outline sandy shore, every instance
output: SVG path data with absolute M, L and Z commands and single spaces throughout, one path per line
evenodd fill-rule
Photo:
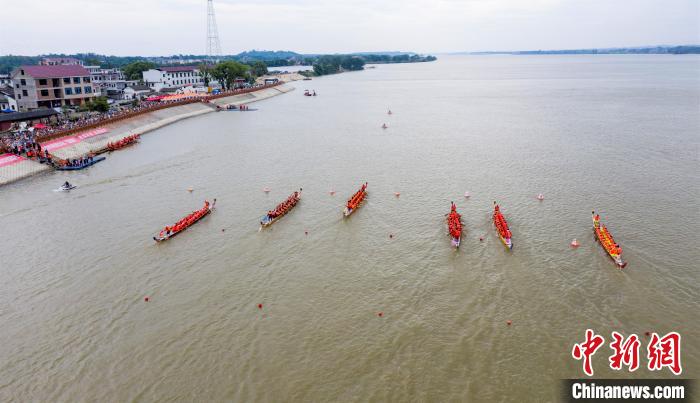
M 292 91 L 295 87 L 282 85 L 249 93 L 216 99 L 209 104 L 199 103 L 188 104 L 159 110 L 104 126 L 108 131 L 107 133 L 86 139 L 76 144 L 56 150 L 51 152 L 56 156 L 63 159 L 79 157 L 106 147 L 107 143 L 117 141 L 134 133 L 143 134 L 184 119 L 209 113 L 216 112 L 215 106 L 221 106 L 246 104 L 259 101 Z M 36 161 L 26 160 L 10 166 L 0 167 L 0 185 L 16 181 L 43 172 L 53 169 Z M 72 136 L 81 134 L 77 133 Z

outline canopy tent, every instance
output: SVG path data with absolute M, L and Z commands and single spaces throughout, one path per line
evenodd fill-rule
M 6 109 L 5 109 L 1 111 L 0 112 L 5 113 L 12 113 L 16 111 L 13 110 L 8 108 Z
M 33 126 L 36 129 L 44 129 L 48 127 L 49 126 L 45 126 L 47 125 L 40 123 L 38 123 Z

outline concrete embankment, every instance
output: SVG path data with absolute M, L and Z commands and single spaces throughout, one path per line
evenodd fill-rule
M 106 147 L 107 143 L 117 141 L 134 133 L 143 134 L 184 119 L 218 111 L 216 106 L 240 105 L 259 101 L 292 91 L 294 87 L 285 84 L 244 94 L 235 95 L 212 100 L 208 103 L 195 103 L 166 108 L 102 126 L 108 131 L 104 134 L 83 139 L 73 144 L 51 151 L 54 156 L 64 159 L 77 158 Z M 7 166 L 0 166 L 0 185 L 15 181 L 39 173 L 53 169 L 47 166 L 31 160 L 24 160 Z M 76 133 L 70 137 L 79 137 L 81 133 Z

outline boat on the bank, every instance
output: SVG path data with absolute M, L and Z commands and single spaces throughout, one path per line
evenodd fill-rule
M 250 111 L 256 111 L 259 109 L 255 108 L 248 108 L 247 106 L 243 108 L 241 108 L 235 105 L 229 105 L 223 110 L 230 111 L 239 111 L 243 112 Z
M 66 171 L 81 170 L 93 165 L 106 159 L 105 157 L 94 157 L 94 158 L 87 160 L 81 164 L 68 166 L 68 165 L 64 166 L 60 166 L 56 168 L 57 170 L 62 171 Z
M 206 200 L 203 208 L 196 211 L 183 218 L 171 227 L 165 227 L 158 235 L 153 237 L 154 241 L 159 242 L 165 241 L 175 236 L 193 225 L 209 214 L 214 209 L 216 202 L 215 198 L 211 204 Z
M 505 218 L 501 212 L 498 205 L 494 200 L 494 208 L 493 221 L 498 233 L 499 237 L 505 246 L 510 250 L 513 248 L 512 235 Z
M 452 239 L 451 244 L 455 247 L 459 247 L 461 242 L 462 226 L 461 220 L 461 216 L 456 210 L 456 206 L 453 201 L 451 204 L 451 210 L 447 217 L 448 231 Z
M 349 199 L 343 211 L 344 217 L 350 216 L 353 212 L 359 208 L 365 199 L 367 194 L 366 188 L 368 184 L 367 182 L 362 185 L 360 189 Z
M 596 239 L 601 245 L 609 256 L 620 269 L 626 267 L 627 263 L 623 261 L 621 256 L 622 252 L 622 248 L 616 242 L 605 226 L 600 223 L 600 216 L 592 212 L 593 228 Z
M 125 137 L 118 141 L 114 142 L 109 142 L 106 147 L 107 151 L 114 151 L 134 144 L 138 142 L 140 138 L 140 134 L 135 134 Z
M 270 211 L 264 216 L 262 218 L 260 222 L 261 228 L 266 227 L 271 225 L 278 220 L 291 211 L 297 204 L 300 200 L 302 192 L 302 188 L 297 192 L 292 193 L 286 200 L 279 204 L 274 209 Z
M 308 91 L 310 90 L 305 90 L 303 95 L 306 96 L 317 96 L 316 92 L 315 91 L 314 89 L 313 92 Z

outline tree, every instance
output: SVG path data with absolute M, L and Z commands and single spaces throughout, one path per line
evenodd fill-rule
M 212 69 L 210 65 L 203 63 L 198 66 L 198 70 L 200 75 L 202 78 L 206 87 L 208 87 L 212 77 L 211 72 Z
M 246 78 L 249 66 L 233 61 L 226 61 L 218 63 L 214 68 L 211 69 L 211 77 L 219 81 L 225 90 L 231 89 L 234 83 L 237 78 Z
M 268 73 L 268 71 L 267 64 L 263 61 L 256 61 L 251 64 L 251 70 L 250 72 L 252 76 L 258 77 L 262 76 Z
M 142 80 L 142 73 L 147 70 L 154 68 L 155 64 L 151 62 L 143 61 L 137 61 L 126 65 L 122 68 L 125 75 L 128 80 Z

